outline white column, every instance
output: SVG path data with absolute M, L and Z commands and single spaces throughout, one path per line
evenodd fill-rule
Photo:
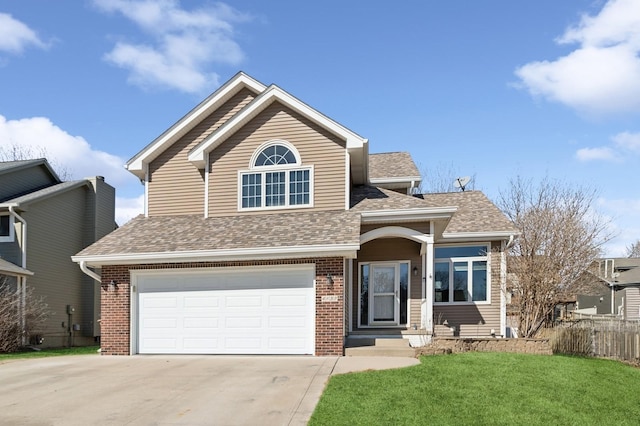
M 427 242 L 423 244 L 421 252 L 423 265 L 423 296 L 421 313 L 422 315 L 422 328 L 429 334 L 433 334 L 433 295 L 434 291 L 433 282 L 434 258 L 434 240 L 433 235 L 427 235 Z

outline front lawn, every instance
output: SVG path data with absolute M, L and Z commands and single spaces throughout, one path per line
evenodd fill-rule
M 640 369 L 609 360 L 560 356 L 547 356 L 501 353 L 465 353 L 459 354 L 421 357 L 421 365 L 402 369 L 364 372 L 332 376 L 311 418 L 310 425 L 417 425 L 421 424 L 454 425 L 550 425 L 637 425 L 640 421 Z
M 6 360 L 22 358 L 32 358 L 43 357 L 88 354 L 97 354 L 98 346 L 88 346 L 84 347 L 56 348 L 37 350 L 30 349 L 14 353 L 0 353 L 0 360 Z

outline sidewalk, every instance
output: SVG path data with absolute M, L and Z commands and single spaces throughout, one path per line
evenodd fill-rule
M 331 375 L 370 370 L 380 370 L 407 367 L 419 364 L 420 362 L 417 358 L 399 357 L 382 357 L 372 356 L 374 357 L 364 356 L 351 357 L 349 356 L 343 356 L 338 358 L 331 374 Z

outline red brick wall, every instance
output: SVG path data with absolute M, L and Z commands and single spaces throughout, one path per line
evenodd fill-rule
M 101 345 L 101 354 L 106 355 L 129 355 L 130 349 L 130 271 L 144 269 L 199 268 L 279 265 L 292 264 L 315 264 L 316 268 L 316 356 L 343 355 L 344 329 L 344 295 L 343 258 L 335 258 L 318 258 L 292 259 L 246 262 L 212 262 L 132 265 L 107 265 L 102 268 L 102 280 Z M 117 283 L 117 288 L 110 288 L 108 284 L 113 280 Z M 327 278 L 328 273 L 332 276 L 334 283 L 330 285 Z

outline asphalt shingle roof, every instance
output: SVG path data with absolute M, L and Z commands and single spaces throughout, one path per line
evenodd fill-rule
M 423 194 L 423 198 L 426 204 L 431 207 L 444 206 L 457 206 L 458 209 L 451 219 L 444 233 L 479 232 L 517 232 L 517 230 L 511 221 L 500 211 L 496 205 L 487 198 L 485 194 L 479 191 L 466 191 L 462 192 Z
M 0 174 L 5 172 L 20 168 L 26 167 L 43 163 L 45 161 L 42 159 L 32 159 L 30 160 L 24 160 L 6 161 L 0 162 Z
M 87 180 L 78 180 L 72 181 L 64 182 L 47 187 L 46 188 L 31 192 L 21 196 L 5 200 L 0 200 L 0 204 L 19 204 L 17 205 L 25 204 L 45 198 L 50 196 L 87 183 Z
M 22 276 L 26 276 L 33 275 L 33 272 L 27 270 L 16 265 L 1 258 L 0 259 L 0 274 L 15 276 L 15 275 Z
M 398 178 L 407 177 L 420 177 L 420 174 L 411 156 L 408 152 L 393 152 L 389 153 L 369 154 L 369 175 L 370 179 Z
M 347 211 L 318 211 L 272 214 L 247 215 L 206 218 L 191 215 L 146 217 L 138 216 L 92 245 L 81 251 L 77 256 L 86 256 L 143 253 L 159 253 L 232 249 L 265 248 L 296 246 L 312 246 L 352 244 L 359 244 L 360 218 L 358 214 Z
M 363 185 L 356 186 L 352 189 L 350 206 L 352 211 L 362 212 L 360 211 L 382 210 L 405 209 L 431 207 L 423 199 L 399 193 L 392 190 L 372 186 Z
M 418 196 L 404 195 L 391 190 L 369 186 L 353 187 L 351 199 L 351 210 L 356 212 L 367 211 L 400 209 L 453 207 L 457 208 L 446 228 L 445 233 L 478 232 L 517 232 L 516 228 L 496 206 L 481 192 L 477 191 L 425 194 Z

